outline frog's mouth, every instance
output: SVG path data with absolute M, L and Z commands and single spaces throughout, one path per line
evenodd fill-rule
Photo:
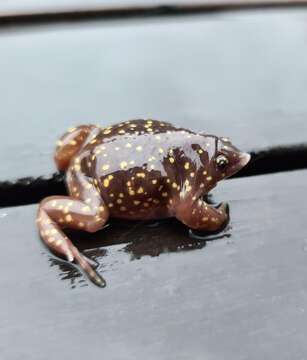
M 222 224 L 218 231 L 222 230 L 229 222 L 230 217 L 229 214 L 230 213 L 229 208 L 229 204 L 226 202 L 222 202 L 218 204 L 214 204 L 212 199 L 210 192 L 201 197 L 203 202 L 207 209 L 206 211 L 209 218 L 213 218 L 218 219 L 220 224 Z M 250 154 L 246 153 L 240 153 L 239 160 L 236 164 L 232 166 L 230 176 L 236 173 L 248 164 L 251 158 Z M 213 188 L 209 190 L 211 191 L 213 189 Z

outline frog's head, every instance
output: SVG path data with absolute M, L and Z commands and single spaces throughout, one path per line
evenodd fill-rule
M 233 145 L 229 139 L 224 137 L 216 138 L 215 153 L 213 159 L 214 165 L 214 176 L 216 179 L 218 181 L 233 175 L 242 169 L 249 162 L 251 157 L 250 154 L 241 151 Z
M 251 157 L 248 153 L 242 152 L 232 144 L 228 138 L 221 138 L 209 135 L 206 135 L 205 138 L 207 151 L 204 153 L 203 160 L 203 166 L 202 173 L 206 176 L 201 179 L 203 187 L 202 188 L 204 192 L 201 195 L 201 202 L 206 202 L 206 198 L 203 196 L 208 194 L 208 192 L 216 186 L 218 182 L 233 175 L 242 169 L 249 161 Z M 206 203 L 206 214 L 205 218 L 208 219 L 204 224 L 197 224 L 199 230 L 219 231 L 229 222 L 229 207 L 227 203 L 223 202 L 216 206 Z

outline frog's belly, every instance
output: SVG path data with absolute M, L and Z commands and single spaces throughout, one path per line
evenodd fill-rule
M 110 217 L 117 218 L 135 220 L 142 220 L 159 219 L 171 217 L 173 216 L 171 209 L 166 206 L 151 206 L 145 207 L 140 204 L 138 209 L 133 208 L 135 207 L 128 207 L 124 205 L 120 208 L 109 209 L 110 211 Z

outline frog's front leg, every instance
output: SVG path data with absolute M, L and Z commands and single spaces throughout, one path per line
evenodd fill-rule
M 208 204 L 201 199 L 195 199 L 191 195 L 185 199 L 180 201 L 179 201 L 175 209 L 175 214 L 176 218 L 189 227 L 196 230 L 211 231 L 217 231 L 225 227 L 229 220 L 229 208 L 227 204 L 223 203 L 218 207 L 216 208 Z
M 105 286 L 105 281 L 91 266 L 86 258 L 78 250 L 72 243 L 68 237 L 63 233 L 62 228 L 67 228 L 84 230 L 90 232 L 95 232 L 103 227 L 109 216 L 109 212 L 107 208 L 104 204 L 99 192 L 93 184 L 91 179 L 85 177 L 79 174 L 68 174 L 68 184 L 69 188 L 73 188 L 78 197 L 73 196 L 54 196 L 48 197 L 40 203 L 37 218 L 38 227 L 41 237 L 46 245 L 53 251 L 64 256 L 70 261 L 76 261 L 95 284 L 102 287 Z

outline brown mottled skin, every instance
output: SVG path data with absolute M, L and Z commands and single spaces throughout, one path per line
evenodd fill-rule
M 59 140 L 55 155 L 55 161 L 59 170 L 65 170 L 69 196 L 53 196 L 46 198 L 40 203 L 37 220 L 41 237 L 48 247 L 55 252 L 64 256 L 70 261 L 76 261 L 96 285 L 105 286 L 105 281 L 91 266 L 86 258 L 82 255 L 61 230 L 63 228 L 70 228 L 93 232 L 102 228 L 110 217 L 130 219 L 152 219 L 175 217 L 189 227 L 200 230 L 215 231 L 221 228 L 228 220 L 227 206 L 223 203 L 216 208 L 207 204 L 203 198 L 219 181 L 235 173 L 248 163 L 251 155 L 241 152 L 227 139 L 174 127 L 169 123 L 152 120 L 131 120 L 105 128 L 92 125 L 83 125 L 70 130 Z

